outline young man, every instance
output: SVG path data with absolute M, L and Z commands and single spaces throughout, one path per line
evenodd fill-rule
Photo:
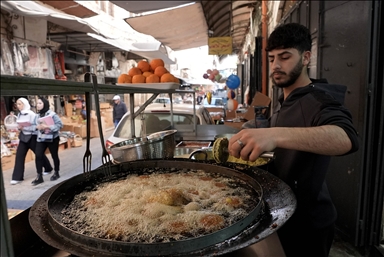
M 121 102 L 120 97 L 119 95 L 115 95 L 113 98 L 114 103 L 113 110 L 113 118 L 115 129 L 118 123 L 119 123 L 121 119 L 127 111 L 127 108 L 125 103 Z
M 348 154 L 357 151 L 358 147 L 357 133 L 353 126 L 350 112 L 328 92 L 339 86 L 326 84 L 327 90 L 323 90 L 324 84 L 317 84 L 309 78 L 307 70 L 311 55 L 311 36 L 307 28 L 299 24 L 292 23 L 277 27 L 269 37 L 267 48 L 270 70 L 270 76 L 274 85 L 283 89 L 283 94 L 279 97 L 280 107 L 271 115 L 271 128 L 244 129 L 230 139 L 229 150 L 233 156 L 252 161 L 256 160 L 259 155 L 266 151 L 275 151 L 275 158 L 271 172 L 281 179 L 291 187 L 297 198 L 297 209 L 293 215 L 277 232 L 287 257 L 307 256 L 316 257 L 324 257 L 328 256 L 334 236 L 334 223 L 336 219 L 336 211 L 329 194 L 325 180 L 331 156 Z

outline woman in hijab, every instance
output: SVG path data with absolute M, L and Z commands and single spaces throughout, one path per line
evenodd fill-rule
M 35 118 L 36 114 L 30 110 L 30 104 L 26 98 L 19 98 L 16 102 L 17 107 L 19 111 L 17 118 L 18 127 L 19 131 L 19 143 L 17 148 L 16 155 L 15 164 L 10 184 L 14 185 L 20 183 L 24 180 L 25 162 L 25 158 L 28 151 L 30 149 L 35 153 L 37 133 L 36 129 Z M 47 157 L 44 154 L 43 159 L 43 165 L 45 169 L 45 172 L 51 172 L 53 169 Z
M 48 148 L 51 154 L 52 158 L 54 162 L 54 173 L 49 180 L 54 181 L 60 177 L 59 172 L 60 166 L 60 162 L 58 154 L 59 142 L 60 141 L 59 132 L 63 125 L 61 120 L 59 116 L 53 111 L 49 110 L 49 104 L 48 100 L 43 97 L 39 97 L 37 101 L 37 109 L 38 113 L 36 116 L 36 128 L 38 132 L 37 139 L 35 155 L 36 154 L 35 164 L 36 164 L 37 175 L 36 179 L 32 181 L 32 185 L 37 185 L 44 182 L 43 177 L 42 170 L 44 161 L 43 161 L 46 149 Z

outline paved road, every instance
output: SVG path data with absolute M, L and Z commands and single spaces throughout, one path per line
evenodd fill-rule
M 47 190 L 53 186 L 76 175 L 83 173 L 83 158 L 86 146 L 86 140 L 83 140 L 83 145 L 80 147 L 74 147 L 59 152 L 60 164 L 60 178 L 55 181 L 50 181 L 50 175 L 44 176 L 44 183 L 34 186 L 30 183 L 35 179 L 36 175 L 35 162 L 31 161 L 25 164 L 25 169 L 24 180 L 22 183 L 15 185 L 10 184 L 13 169 L 3 170 L 3 175 L 6 199 L 8 209 L 25 210 L 32 206 L 35 201 Z M 101 154 L 102 154 L 100 138 L 91 138 L 90 148 L 92 155 L 92 170 L 102 165 Z M 113 130 L 105 131 L 104 137 L 105 141 L 109 137 Z M 51 156 L 48 154 L 48 159 L 53 163 Z

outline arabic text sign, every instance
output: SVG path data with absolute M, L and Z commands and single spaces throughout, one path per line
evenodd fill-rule
M 208 38 L 209 54 L 210 55 L 217 55 L 232 54 L 232 38 L 230 37 L 210 37 L 212 38 Z

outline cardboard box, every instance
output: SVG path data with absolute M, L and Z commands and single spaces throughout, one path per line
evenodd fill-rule
M 249 106 L 247 111 L 245 112 L 244 117 L 247 120 L 251 120 L 255 119 L 255 115 L 254 108 L 256 106 L 270 106 L 271 100 L 269 97 L 259 92 L 256 92 L 256 93 L 250 106 Z
M 73 105 L 70 103 L 65 103 L 65 107 L 64 105 L 65 111 L 65 115 L 69 117 L 72 116 L 73 112 Z
M 74 131 L 73 132 L 77 135 L 78 135 L 82 138 L 86 138 L 87 136 L 86 129 L 86 125 L 76 125 L 72 128 L 74 128 Z
M 15 164 L 15 155 L 12 154 L 11 156 L 3 156 L 1 159 L 2 170 L 5 171 L 3 170 L 13 169 Z
M 100 109 L 106 109 L 111 108 L 111 107 L 110 103 L 107 103 L 103 102 L 105 103 L 100 103 Z
M 231 120 L 235 118 L 236 118 L 236 111 L 234 110 L 227 110 L 226 113 L 225 119 L 227 120 Z
M 77 123 L 82 125 L 85 124 L 86 124 L 86 120 L 84 119 L 80 116 L 79 115 L 77 122 Z
M 13 169 L 15 164 L 15 154 L 10 155 L 12 156 L 5 156 L 1 158 L 2 169 L 5 170 L 9 169 Z M 35 154 L 30 150 L 28 150 L 28 151 L 25 158 L 25 163 L 30 162 L 35 160 Z M 48 149 L 47 149 L 46 153 L 50 153 Z
M 83 120 L 81 116 L 82 115 L 72 115 L 70 118 L 70 120 L 66 122 L 63 122 L 64 125 L 64 123 L 69 124 L 80 124 Z
M 98 126 L 98 123 L 97 118 L 91 118 L 91 130 L 90 132 L 91 136 L 90 136 L 91 138 L 96 137 L 100 137 Z M 104 117 L 101 117 L 101 121 L 103 132 L 102 131 L 103 135 L 105 132 L 106 126 Z
M 113 109 L 104 109 L 101 113 L 101 114 L 105 121 L 105 124 L 106 128 L 112 128 L 114 127 L 113 118 Z
M 96 137 L 100 137 L 98 126 L 98 116 L 97 118 L 96 113 L 93 109 L 91 112 L 91 127 L 90 132 L 91 136 L 90 136 L 91 138 Z M 102 133 L 104 134 L 105 132 L 106 126 L 105 122 L 105 118 L 102 116 L 99 118 L 101 119 L 101 123 L 103 131 Z
M 62 126 L 61 131 L 67 131 L 74 132 L 74 126 L 77 124 L 63 124 L 63 128 Z
M 65 116 L 61 116 L 60 118 L 63 124 L 68 124 L 72 123 L 72 121 L 70 117 Z

